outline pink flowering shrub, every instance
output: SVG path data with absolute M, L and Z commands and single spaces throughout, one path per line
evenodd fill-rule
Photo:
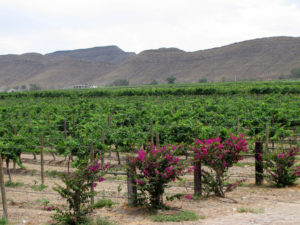
M 182 175 L 186 167 L 185 162 L 177 157 L 177 148 L 174 146 L 164 146 L 159 149 L 157 149 L 153 144 L 145 149 L 141 149 L 137 152 L 137 156 L 131 159 L 131 166 L 137 167 L 138 172 L 134 174 L 136 182 L 138 193 L 138 204 L 147 206 L 153 209 L 155 209 L 163 207 L 163 197 L 164 191 L 168 183 L 177 179 Z
M 47 211 L 51 211 L 56 209 L 57 208 L 53 205 L 48 204 L 51 203 L 47 200 L 45 200 L 43 204 L 43 210 Z
M 283 187 L 295 184 L 297 177 L 300 177 L 300 166 L 297 167 L 295 164 L 296 162 L 295 157 L 297 156 L 295 155 L 299 153 L 299 148 L 293 148 L 285 152 L 275 152 L 264 156 L 264 163 L 267 175 L 266 176 L 269 180 L 272 183 L 278 187 Z
M 56 184 L 54 190 L 58 192 L 61 196 L 61 197 L 65 198 L 68 204 L 68 208 L 62 208 L 55 207 L 56 213 L 53 217 L 56 221 L 60 224 L 74 225 L 85 224 L 86 220 L 86 215 L 92 210 L 92 206 L 90 200 L 92 196 L 95 196 L 96 192 L 90 190 L 96 187 L 98 183 L 104 181 L 103 177 L 106 172 L 110 167 L 109 163 L 105 164 L 102 169 L 98 161 L 94 161 L 93 163 L 87 166 L 82 165 L 73 173 L 68 174 L 68 173 L 62 175 L 61 179 L 64 185 L 64 186 Z
M 225 180 L 228 179 L 227 173 L 229 168 L 233 166 L 233 164 L 239 161 L 244 159 L 241 153 L 248 151 L 247 147 L 247 143 L 242 134 L 237 137 L 231 134 L 230 133 L 230 137 L 226 140 L 222 142 L 220 138 L 210 139 L 206 140 L 202 140 L 196 139 L 192 147 L 192 149 L 195 153 L 196 160 L 199 160 L 211 170 L 210 172 L 203 170 L 201 171 L 202 173 L 204 187 L 204 191 L 208 193 L 213 192 L 218 196 L 223 197 L 225 196 L 225 191 L 233 190 L 231 188 L 236 186 L 229 183 L 230 188 L 225 189 L 224 184 Z

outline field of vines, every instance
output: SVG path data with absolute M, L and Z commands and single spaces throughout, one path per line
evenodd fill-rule
M 14 183 L 17 173 L 10 170 L 26 170 L 38 160 L 42 148 L 49 162 L 63 162 L 64 170 L 73 171 L 83 159 L 90 160 L 91 149 L 101 155 L 103 163 L 109 160 L 114 164 L 114 171 L 120 171 L 125 170 L 125 155 L 134 155 L 139 149 L 152 143 L 157 146 L 180 146 L 180 158 L 186 158 L 191 154 L 190 146 L 194 143 L 196 139 L 204 140 L 218 137 L 222 140 L 226 140 L 231 134 L 238 135 L 243 133 L 248 144 L 249 153 L 254 153 L 255 143 L 259 141 L 266 143 L 267 150 L 284 149 L 299 145 L 300 141 L 300 82 L 294 82 L 258 82 L 207 84 L 156 86 L 143 86 L 132 88 L 122 88 L 114 89 L 110 88 L 82 90 L 66 90 L 12 93 L 0 93 L 0 149 L 5 168 L 5 180 Z M 254 161 L 249 160 L 244 165 L 253 165 Z M 153 224 L 148 221 L 140 224 Z M 22 218 L 13 218 L 17 220 Z

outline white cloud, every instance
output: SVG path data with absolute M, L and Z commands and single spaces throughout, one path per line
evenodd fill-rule
M 62 49 L 70 49 L 110 45 L 115 44 L 127 51 L 134 51 L 139 52 L 145 49 L 164 47 L 176 47 L 189 51 L 210 48 L 248 39 L 270 36 L 300 36 L 300 9 L 297 0 L 214 0 L 207 1 L 199 0 L 87 0 L 59 0 L 42 0 L 0 0 L 0 16 L 6 20 L 0 20 L 0 54 L 11 53 L 19 53 L 33 51 L 44 53 Z

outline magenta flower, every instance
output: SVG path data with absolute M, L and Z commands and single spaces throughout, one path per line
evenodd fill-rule
M 222 165 L 223 165 L 224 168 L 226 168 L 227 164 L 225 160 Z
M 137 183 L 142 185 L 145 184 L 143 181 L 142 182 L 140 178 L 138 181 L 137 179 Z
M 144 161 L 145 157 L 147 154 L 147 153 L 144 149 L 140 149 L 137 153 L 138 154 L 138 158 L 140 161 Z
M 183 197 L 187 199 L 190 200 L 193 198 L 190 196 L 190 194 L 186 195 Z
M 110 168 L 111 167 L 110 162 L 108 162 L 103 166 L 102 170 L 104 171 Z
M 99 183 L 105 180 L 104 179 L 102 176 L 99 180 Z

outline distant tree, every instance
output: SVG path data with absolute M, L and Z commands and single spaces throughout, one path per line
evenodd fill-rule
M 41 90 L 41 87 L 39 85 L 35 84 L 30 84 L 29 86 L 29 90 L 33 91 L 40 90 Z
M 291 70 L 290 74 L 291 78 L 300 78 L 300 68 L 295 68 Z
M 118 79 L 114 81 L 113 80 L 112 86 L 128 86 L 129 85 L 129 81 L 126 79 Z
M 26 85 L 22 85 L 21 88 L 21 90 L 26 90 L 27 88 L 27 86 Z
M 154 80 L 150 82 L 150 85 L 157 85 L 158 83 L 158 81 L 156 80 Z
M 19 89 L 19 86 L 15 86 L 14 89 L 17 90 Z
M 289 79 L 288 78 L 288 76 L 283 74 L 279 75 L 278 79 L 281 80 Z
M 224 76 L 221 77 L 221 82 L 226 82 L 226 77 Z
M 167 76 L 166 80 L 168 84 L 174 84 L 176 79 L 176 77 L 172 76 L 168 77 Z
M 208 82 L 207 78 L 201 78 L 201 80 L 200 78 L 198 82 L 201 83 L 207 83 Z

